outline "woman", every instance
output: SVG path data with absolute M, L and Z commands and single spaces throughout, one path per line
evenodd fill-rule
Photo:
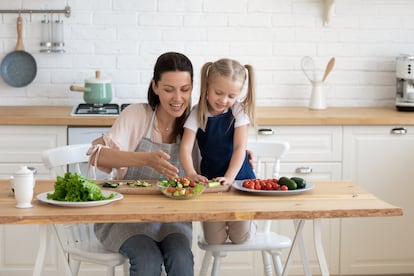
M 109 173 L 114 167 L 117 171 L 116 179 L 156 179 L 160 177 L 173 178 L 183 172 L 179 164 L 178 154 L 180 138 L 183 132 L 183 124 L 190 110 L 193 81 L 193 70 L 191 62 L 187 57 L 179 53 L 168 52 L 158 58 L 154 68 L 154 74 L 148 90 L 148 103 L 130 105 L 121 113 L 108 132 L 93 142 L 93 146 L 89 152 L 90 156 L 90 163 Z M 95 234 L 105 247 L 129 257 L 130 263 L 130 275 L 159 276 L 163 263 L 168 276 L 194 276 L 194 259 L 191 251 L 192 229 L 192 222 L 175 222 L 171 223 L 108 223 L 95 225 Z

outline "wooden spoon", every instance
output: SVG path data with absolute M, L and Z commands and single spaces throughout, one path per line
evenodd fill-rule
M 322 82 L 324 82 L 327 77 L 332 70 L 335 64 L 335 59 L 333 56 L 329 61 L 326 67 L 323 78 L 322 77 Z

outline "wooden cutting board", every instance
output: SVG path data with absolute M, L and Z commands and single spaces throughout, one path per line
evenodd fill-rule
M 162 194 L 157 185 L 157 180 L 144 180 L 153 185 L 149 187 L 142 187 L 130 185 L 126 184 L 134 181 L 133 180 L 129 181 L 130 180 L 109 180 L 107 181 L 98 181 L 101 188 L 107 190 L 112 190 L 119 193 L 124 194 Z M 231 189 L 231 185 L 222 185 L 216 187 L 206 188 L 204 193 L 214 193 L 227 192 Z M 116 188 L 102 187 L 104 182 L 119 183 L 123 183 Z

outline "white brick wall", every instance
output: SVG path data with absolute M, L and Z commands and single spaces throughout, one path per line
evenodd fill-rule
M 84 79 L 94 76 L 94 71 L 100 69 L 104 76 L 113 79 L 114 102 L 120 103 L 145 101 L 146 93 L 153 65 L 157 56 L 166 51 L 178 51 L 190 56 L 195 68 L 195 80 L 194 99 L 198 97 L 199 69 L 204 62 L 224 57 L 236 58 L 243 63 L 251 63 L 257 70 L 258 105 L 296 106 L 307 106 L 311 88 L 300 68 L 300 60 L 305 54 L 314 57 L 319 71 L 323 70 L 330 57 L 335 56 L 337 60 L 336 67 L 328 79 L 326 89 L 329 106 L 393 106 L 395 91 L 395 57 L 402 53 L 414 54 L 414 27 L 412 13 L 414 9 L 414 0 L 337 0 L 329 26 L 324 27 L 322 22 L 323 0 L 81 0 L 20 0 L 12 1 L 0 0 L 0 9 L 63 9 L 68 2 L 72 10 L 72 17 L 64 18 L 66 54 L 40 54 L 41 14 L 24 15 L 24 30 L 23 37 L 25 49 L 35 57 L 38 67 L 38 73 L 33 83 L 23 88 L 11 88 L 0 79 L 0 105 L 72 105 L 82 102 L 82 94 L 69 91 L 70 84 L 83 85 Z M 0 19 L 0 59 L 16 47 L 16 14 L 1 14 Z

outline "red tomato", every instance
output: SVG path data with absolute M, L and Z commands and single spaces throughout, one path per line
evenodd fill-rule
M 173 187 L 168 187 L 167 189 L 167 193 L 171 193 L 171 194 L 175 192 L 175 188 Z
M 285 185 L 283 185 L 279 188 L 283 191 L 289 190 L 287 189 L 289 188 Z
M 278 190 L 279 188 L 279 184 L 275 183 L 272 183 L 272 189 L 274 190 Z

